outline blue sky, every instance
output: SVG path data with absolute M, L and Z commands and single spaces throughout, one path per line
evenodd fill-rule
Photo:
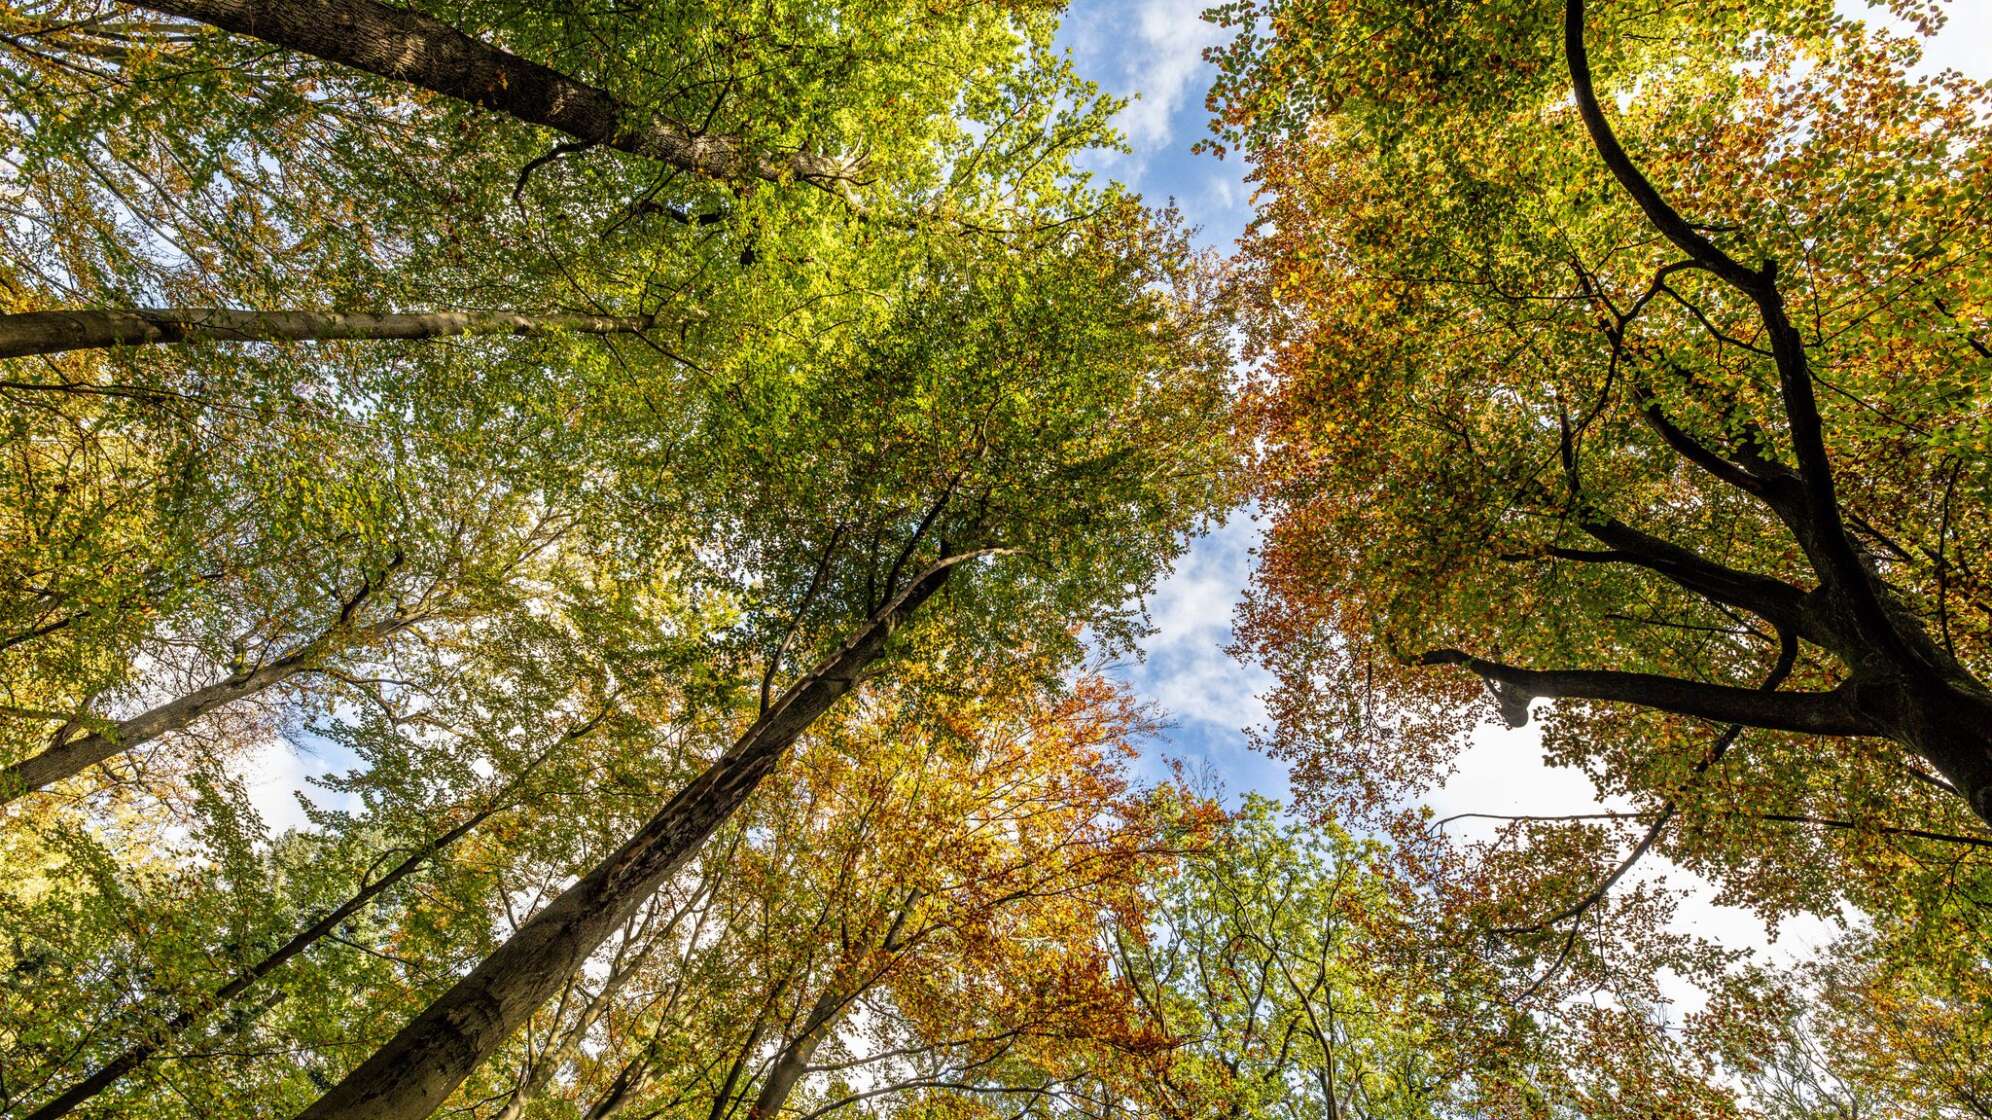
M 1156 205 L 1172 198 L 1198 229 L 1201 244 L 1228 253 L 1251 216 L 1241 161 L 1191 154 L 1189 147 L 1207 133 L 1205 99 L 1213 68 L 1201 58 L 1205 48 L 1220 42 L 1223 32 L 1200 18 L 1208 0 L 1080 0 L 1070 8 L 1059 38 L 1080 72 L 1114 95 L 1133 99 L 1116 120 L 1133 151 L 1091 161 L 1099 174 L 1130 184 Z M 1147 603 L 1155 626 L 1142 660 L 1113 667 L 1171 720 L 1171 727 L 1147 760 L 1151 773 L 1161 774 L 1163 759 L 1174 757 L 1214 772 L 1233 794 L 1253 790 L 1285 797 L 1285 768 L 1248 749 L 1244 729 L 1261 721 L 1263 710 L 1258 698 L 1270 681 L 1262 671 L 1238 663 L 1226 653 L 1232 614 L 1248 577 L 1259 527 L 1242 512 L 1195 545 Z

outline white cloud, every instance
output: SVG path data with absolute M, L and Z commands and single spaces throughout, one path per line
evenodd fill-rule
M 1128 76 L 1138 78 L 1139 98 L 1123 112 L 1120 122 L 1138 149 L 1172 138 L 1174 117 L 1192 91 L 1191 84 L 1204 68 L 1202 51 L 1220 40 L 1223 31 L 1201 18 L 1205 0 L 1141 0 L 1133 16 L 1135 35 L 1124 41 L 1122 63 Z
M 1109 0 L 1076 4 L 1069 14 L 1061 36 L 1076 57 L 1082 73 L 1097 80 L 1109 93 L 1134 99 L 1115 119 L 1134 149 L 1133 156 L 1102 159 L 1103 170 L 1138 181 L 1154 159 L 1183 153 L 1188 147 L 1182 131 L 1176 117 L 1194 100 L 1200 103 L 1208 65 L 1202 60 L 1203 50 L 1223 40 L 1223 30 L 1201 19 L 1208 0 Z
M 1262 669 L 1241 664 L 1225 651 L 1232 638 L 1231 622 L 1250 575 L 1251 549 L 1258 541 L 1260 529 L 1241 513 L 1217 531 L 1197 540 L 1147 602 L 1155 633 L 1143 643 L 1145 662 L 1128 668 L 1128 676 L 1145 698 L 1160 704 L 1173 717 L 1201 721 L 1234 734 L 1265 720 L 1263 694 L 1272 680 Z
M 310 779 L 353 766 L 358 759 L 329 741 L 306 734 L 302 743 L 280 736 L 267 737 L 245 755 L 239 763 L 250 800 L 273 836 L 294 829 L 312 828 L 298 800 L 299 793 L 309 797 L 316 804 L 331 806 L 344 800 L 310 783 Z

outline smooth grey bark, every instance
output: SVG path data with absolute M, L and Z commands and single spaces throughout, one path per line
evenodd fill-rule
M 808 1063 L 850 1000 L 843 994 L 832 988 L 821 994 L 810 1010 L 801 1032 L 783 1048 L 769 1072 L 747 1113 L 748 1120 L 767 1120 L 780 1110 L 807 1069 Z
M 202 342 L 282 342 L 336 340 L 412 340 L 469 335 L 536 335 L 563 331 L 590 334 L 636 333 L 650 326 L 643 318 L 554 313 L 546 314 L 466 310 L 401 313 L 341 312 L 175 307 L 118 310 L 82 309 L 29 312 L 0 316 L 0 359 L 110 347 Z
M 479 965 L 302 1114 L 299 1120 L 418 1120 L 431 1114 L 481 1061 L 490 1056 L 634 910 L 692 857 L 716 828 L 742 804 L 805 729 L 855 686 L 860 671 L 880 658 L 890 635 L 943 585 L 956 564 L 996 549 L 952 556 L 930 568 L 873 615 L 845 643 L 784 692 L 713 765 L 686 786 L 622 846 L 531 919 Z
M 827 185 L 855 179 L 858 171 L 849 160 L 805 152 L 776 154 L 756 151 L 735 136 L 708 134 L 687 124 L 627 104 L 613 94 L 480 41 L 431 16 L 366 0 L 134 0 L 137 6 L 204 23 L 490 109 L 563 132 L 581 143 L 613 148 L 716 179 L 802 180 Z
M 655 906 L 634 932 L 624 929 L 625 947 L 633 940 L 641 943 L 641 948 L 628 958 L 618 955 L 602 985 L 586 1002 L 572 1024 L 538 1054 L 528 1054 L 519 1079 L 503 1105 L 490 1120 L 519 1120 L 534 1096 L 552 1077 L 607 1013 L 620 990 L 638 971 L 657 947 L 698 904 L 706 889 L 702 887 L 665 921 L 662 931 L 653 932 L 651 926 L 657 916 Z M 576 976 L 569 979 L 570 989 L 583 978 Z M 564 992 L 560 1003 L 565 1004 L 567 996 Z

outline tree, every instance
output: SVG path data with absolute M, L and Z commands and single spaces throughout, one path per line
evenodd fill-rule
M 1445 1116 L 1449 1102 L 1471 1099 L 1466 1088 L 1445 1078 L 1445 1047 L 1426 1002 L 1429 976 L 1396 954 L 1391 928 L 1405 918 L 1383 873 L 1381 845 L 1360 843 L 1338 828 L 1318 830 L 1282 820 L 1278 803 L 1248 794 L 1240 810 L 1209 835 L 1203 848 L 1157 876 L 1154 928 L 1119 928 L 1114 943 L 1124 970 L 1155 1030 L 1173 1046 L 1143 1089 L 1158 1115 L 1371 1119 Z
M 797 601 L 809 611 L 819 599 L 869 610 L 845 636 L 830 629 L 821 659 L 779 694 L 763 689 L 763 709 L 723 757 L 678 793 L 617 852 L 599 864 L 304 1115 L 426 1115 L 599 945 L 603 937 L 679 868 L 758 785 L 794 740 L 886 653 L 886 641 L 966 563 L 1014 552 L 1037 562 L 1046 577 L 990 575 L 991 590 L 956 607 L 987 621 L 959 638 L 977 644 L 1009 634 L 1046 606 L 1061 613 L 1121 602 L 1151 577 L 1144 551 L 1173 546 L 1174 532 L 1157 536 L 1149 487 L 1205 486 L 1187 461 L 1135 466 L 1138 456 L 1198 450 L 1193 408 L 1210 390 L 1150 380 L 1151 370 L 1181 365 L 1167 304 L 1155 304 L 1144 262 L 1118 257 L 1118 244 L 1074 245 L 1060 235 L 1042 250 L 974 275 L 946 272 L 912 292 L 897 331 L 866 346 L 852 375 L 832 370 L 812 405 L 833 411 L 800 431 L 826 431 L 869 460 L 874 441 L 852 404 L 871 399 L 910 410 L 883 419 L 902 446 L 867 484 L 896 505 L 924 479 L 934 496 L 916 524 L 859 518 L 865 509 L 852 503 L 824 543 L 817 571 Z M 956 410 L 979 398 L 989 403 L 958 429 L 921 419 L 926 391 Z M 845 534 L 876 543 L 840 581 L 834 561 Z M 1130 330 L 1098 331 L 1116 320 L 1157 325 L 1150 344 L 1129 349 Z M 775 677 L 791 645 L 786 631 L 767 660 L 766 680 Z M 931 456 L 952 467 L 946 478 L 921 461 Z M 1131 482 L 1135 489 L 1103 505 L 1104 497 Z M 1110 520 L 1103 508 L 1128 511 Z
M 1244 145 L 1261 183 L 1265 215 L 1245 248 L 1254 345 L 1268 359 L 1257 397 L 1266 443 L 1259 493 L 1275 517 L 1242 638 L 1279 676 L 1271 741 L 1307 784 L 1346 809 L 1387 814 L 1439 779 L 1475 708 L 1525 723 L 1533 699 L 1554 698 L 1543 732 L 1550 760 L 1581 767 L 1633 815 L 1561 824 L 1562 829 L 1630 827 L 1629 852 L 1519 926 L 1570 928 L 1648 850 L 1718 874 L 1771 915 L 1903 878 L 1851 854 L 1850 830 L 1928 855 L 1985 837 L 1987 619 L 1971 572 L 1986 533 L 1985 315 L 1982 89 L 1958 76 L 1913 80 L 1914 45 L 1839 18 L 1824 5 L 1683 13 L 1491 4 L 1445 27 L 1391 8 L 1284 3 L 1222 9 L 1244 32 L 1224 54 L 1218 141 Z
M 1401 876 L 1436 903 L 1426 940 L 1454 976 L 1475 976 L 1544 1025 L 1514 1067 L 1537 1100 L 1602 1115 L 1792 1107 L 1791 1101 L 1947 1101 L 1944 1053 L 1978 1029 L 1951 994 L 1981 968 L 1969 942 L 1985 897 L 1988 619 L 1977 581 L 1992 483 L 1986 426 L 1985 89 L 1956 75 L 1913 79 L 1917 47 L 1813 5 L 1658 11 L 1613 4 L 1490 4 L 1452 13 L 1300 1 L 1221 8 L 1239 37 L 1221 52 L 1215 141 L 1251 158 L 1263 206 L 1241 266 L 1253 350 L 1264 359 L 1253 402 L 1267 450 L 1255 470 L 1272 522 L 1240 640 L 1278 676 L 1265 743 L 1289 760 L 1315 811 L 1387 827 Z M 1887 982 L 1836 987 L 1846 1023 L 1889 1024 L 1843 1052 L 1922 1054 L 1880 1078 L 1836 1062 L 1847 1090 L 1787 1091 L 1762 1071 L 1777 1061 L 1806 1076 L 1767 1003 L 1750 1003 L 1739 955 L 1667 926 L 1675 900 L 1652 856 L 1711 879 L 1719 897 L 1774 923 L 1800 912 L 1856 925 L 1819 949 L 1824 968 L 1872 969 Z M 1544 804 L 1517 818 L 1432 820 L 1414 801 L 1443 781 L 1471 726 L 1490 708 L 1513 726 L 1540 715 L 1546 761 L 1582 769 L 1607 805 L 1601 812 Z M 1702 986 L 1762 1030 L 1726 1049 L 1662 1032 L 1664 971 Z M 1937 7 L 1898 5 L 1930 30 Z
M 404 314 L 353 314 L 306 312 L 245 312 L 224 308 L 150 308 L 133 311 L 80 311 L 29 312 L 0 317 L 0 359 L 94 348 L 206 341 L 284 341 L 421 339 L 474 334 L 533 334 L 565 330 L 583 333 L 636 333 L 646 325 L 639 319 L 560 314 L 538 315 L 475 311 Z
M 828 1115 L 933 1102 L 1011 1102 L 1035 1115 L 1096 1065 L 1102 1052 L 1139 1041 L 1129 990 L 1115 982 L 1098 934 L 1107 921 L 1133 917 L 1147 866 L 1171 858 L 1157 847 L 1156 821 L 1129 792 L 1121 767 L 1145 721 L 1115 689 L 1083 678 L 1066 694 L 991 686 L 992 679 L 933 666 L 822 725 L 767 790 L 744 810 L 746 837 L 728 847 L 729 870 L 715 893 L 716 916 L 667 973 L 663 1004 L 547 1092 L 594 1117 L 630 1112 L 701 1117 Z
M 385 78 L 407 81 L 423 88 L 560 130 L 585 146 L 602 145 L 657 160 L 675 168 L 720 178 L 792 180 L 830 184 L 857 176 L 847 161 L 804 152 L 780 155 L 756 152 L 741 137 L 712 134 L 679 120 L 647 114 L 610 93 L 488 45 L 418 11 L 393 8 L 367 0 L 161 0 L 148 7 L 251 36 Z

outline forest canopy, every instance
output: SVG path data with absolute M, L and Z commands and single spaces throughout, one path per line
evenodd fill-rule
M 1987 88 L 1916 64 L 1942 4 L 1897 3 L 1892 32 L 1815 1 L 1656 8 L 1617 0 L 1421 4 L 1242 0 L 1212 8 L 1208 140 L 1253 187 L 1253 223 L 1216 247 L 1193 211 L 1114 182 L 1125 104 L 1079 70 L 1051 0 L 399 4 L 365 0 L 33 0 L 0 8 L 0 1115 L 517 1120 L 1386 1120 L 1456 1117 L 1992 1117 L 1992 586 L 1992 227 Z M 1170 756 L 1174 698 L 1132 684 L 1158 586 L 1215 524 L 1256 514 L 1265 524 L 1232 653 L 1273 680 L 1256 745 L 1293 769 L 1290 805 Z M 1478 726 L 1541 724 L 1543 758 L 1587 777 L 1604 810 L 1462 822 L 1429 807 Z M 1672 871 L 1772 925 L 1810 915 L 1839 932 L 1794 966 L 1682 927 Z M 257 775 L 300 752 L 338 760 L 273 821 Z

